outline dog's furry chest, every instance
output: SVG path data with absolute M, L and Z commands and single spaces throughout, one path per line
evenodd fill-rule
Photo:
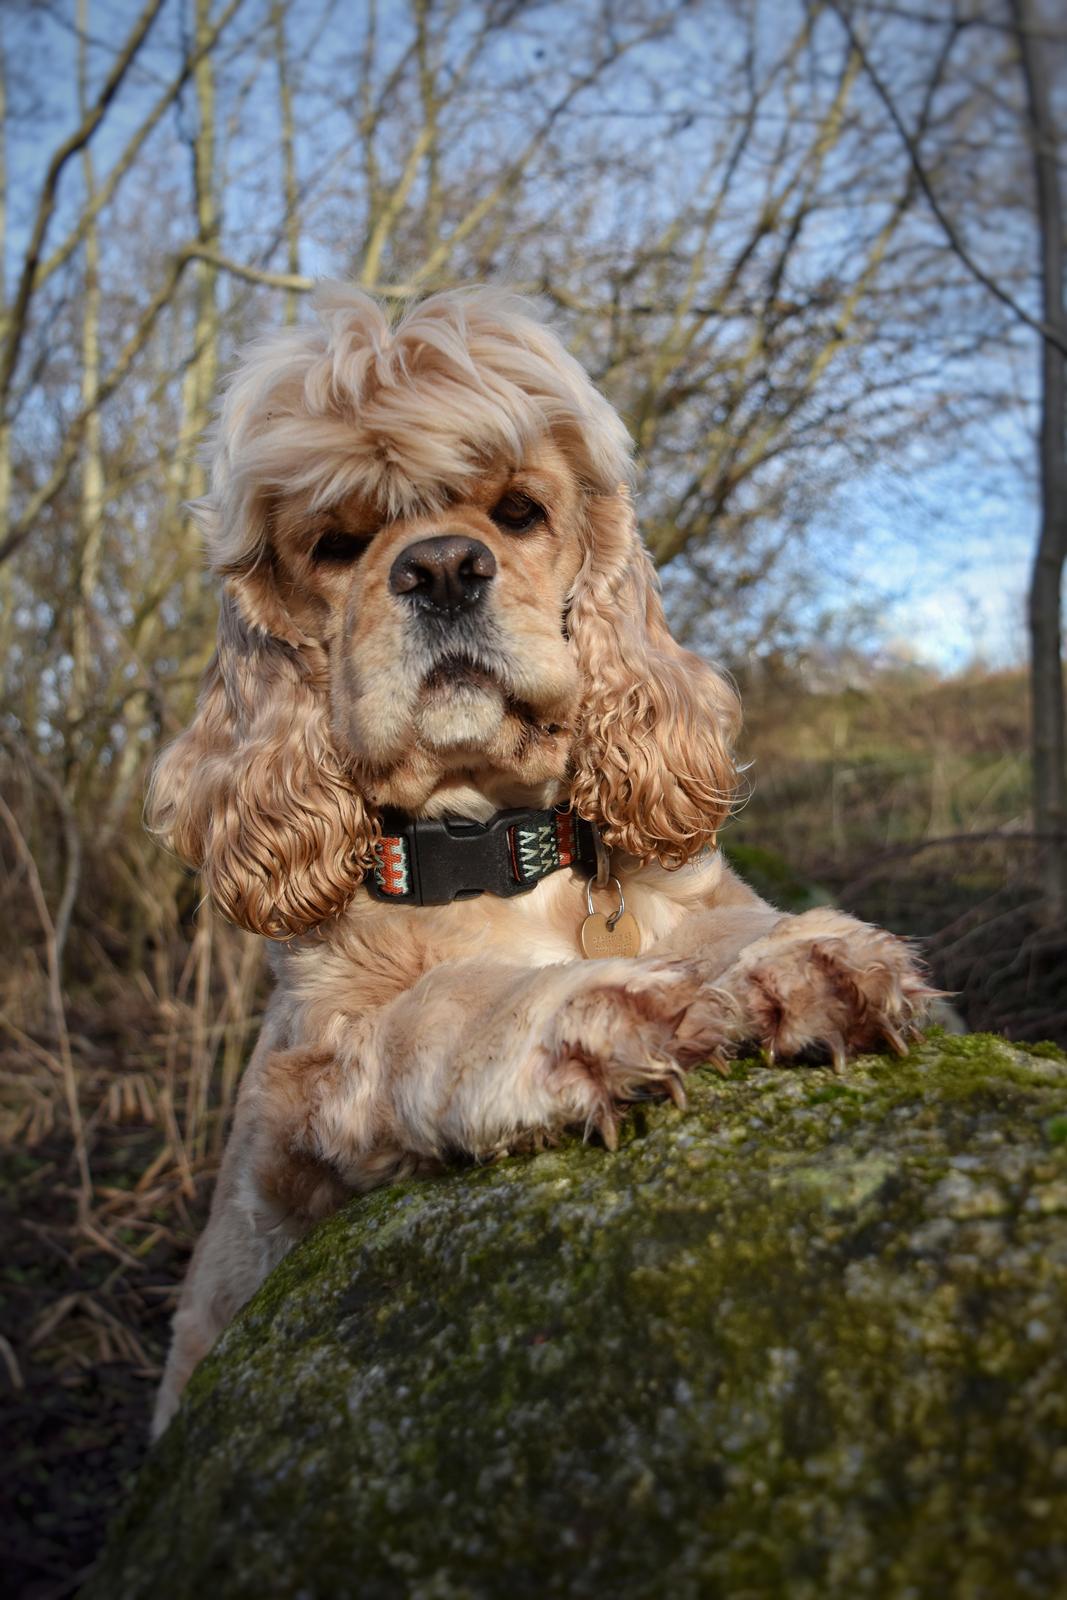
M 560 872 L 545 880 L 528 894 L 508 900 L 488 895 L 439 907 L 391 906 L 360 892 L 327 933 L 323 931 L 272 949 L 272 964 L 278 984 L 277 1003 L 283 995 L 292 1002 L 293 1044 L 325 1040 L 344 1018 L 349 1021 L 390 1003 L 443 963 L 466 962 L 509 963 L 521 968 L 546 967 L 583 958 L 580 931 L 588 913 L 586 880 L 577 873 Z M 675 873 L 656 868 L 619 868 L 622 893 L 640 928 L 643 953 L 672 932 L 689 910 L 712 896 L 723 872 L 717 852 Z M 596 898 L 600 910 L 617 905 L 617 883 Z

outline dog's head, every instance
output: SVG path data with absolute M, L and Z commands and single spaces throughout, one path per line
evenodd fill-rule
M 600 824 L 606 842 L 644 860 L 679 865 L 705 846 L 728 809 L 736 778 L 729 752 L 738 707 L 725 680 L 670 639 L 651 566 L 638 538 L 629 489 L 629 439 L 616 414 L 553 335 L 510 296 L 487 290 L 441 293 L 415 306 L 393 326 L 379 304 L 354 288 L 329 286 L 317 297 L 318 325 L 283 330 L 249 349 L 229 388 L 217 433 L 211 496 L 202 508 L 213 564 L 225 581 L 218 645 L 191 727 L 163 754 L 152 781 L 148 820 L 186 860 L 204 870 L 209 889 L 226 916 L 257 932 L 282 939 L 320 924 L 344 906 L 370 865 L 379 807 L 391 804 L 418 815 L 484 815 L 499 807 L 570 799 L 580 814 Z

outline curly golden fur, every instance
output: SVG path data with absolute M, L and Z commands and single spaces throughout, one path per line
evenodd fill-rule
M 612 1140 L 620 1109 L 636 1092 L 680 1093 L 685 1069 L 752 1039 L 785 1058 L 895 1042 L 929 993 L 904 943 L 833 911 L 784 918 L 734 878 L 713 846 L 736 789 L 737 696 L 721 674 L 673 641 L 635 521 L 628 438 L 619 418 L 554 336 L 514 297 L 485 289 L 436 294 L 394 322 L 359 289 L 329 284 L 317 295 L 315 323 L 279 331 L 248 349 L 226 394 L 217 431 L 211 494 L 198 510 L 223 591 L 218 644 L 191 726 L 160 759 L 149 794 L 149 824 L 196 868 L 225 916 L 274 941 L 276 986 L 260 1042 L 246 1074 L 212 1212 L 185 1285 L 155 1422 L 164 1426 L 193 1365 L 291 1242 L 346 1195 L 463 1153 L 485 1157 L 579 1124 Z M 499 808 L 567 803 L 598 826 L 643 934 L 638 957 L 583 961 L 578 941 L 586 890 L 578 872 L 558 872 L 521 897 L 418 908 L 379 904 L 363 889 L 384 809 L 484 820 Z

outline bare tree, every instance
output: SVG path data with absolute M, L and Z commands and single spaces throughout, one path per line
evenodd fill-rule
M 1062 581 L 1067 548 L 1067 462 L 1065 458 L 1067 326 L 1064 298 L 1064 216 L 1059 165 L 1060 143 L 1050 77 L 1050 52 L 1064 48 L 1067 36 L 1046 18 L 1036 0 L 1010 0 L 1005 13 L 996 2 L 963 14 L 956 7 L 901 12 L 908 20 L 943 33 L 940 61 L 946 61 L 966 32 L 982 34 L 980 101 L 1002 113 L 1006 103 L 1030 158 L 1034 201 L 1029 223 L 1039 267 L 1040 303 L 1036 310 L 1025 304 L 1026 286 L 1014 287 L 1002 267 L 985 265 L 939 192 L 941 186 L 923 147 L 923 127 L 910 130 L 891 89 L 861 34 L 884 8 L 829 0 L 904 150 L 913 178 L 940 232 L 943 249 L 1009 318 L 1001 343 L 1006 349 L 1020 331 L 1037 334 L 1040 352 L 1038 451 L 1041 508 L 1039 532 L 1031 570 L 1028 601 L 1030 653 L 1032 800 L 1034 830 L 1045 841 L 1042 887 L 1046 918 L 1055 924 L 1067 917 L 1067 748 L 1062 641 Z M 993 202 L 985 186 L 977 185 L 959 201 L 978 231 Z M 1005 95 L 998 74 L 1001 67 L 1020 67 L 1025 93 L 1018 105 Z M 1013 43 L 1016 61 L 1005 60 L 998 39 Z

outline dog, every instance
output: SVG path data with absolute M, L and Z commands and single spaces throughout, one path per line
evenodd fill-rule
M 359 288 L 328 283 L 316 294 L 316 322 L 274 333 L 247 349 L 225 395 L 215 436 L 211 493 L 198 509 L 222 592 L 218 642 L 191 725 L 160 757 L 149 790 L 148 823 L 203 879 L 224 915 L 270 941 L 274 991 L 241 1090 L 211 1212 L 184 1285 L 153 1423 L 162 1432 L 194 1367 L 293 1242 L 350 1195 L 447 1162 L 532 1147 L 573 1126 L 612 1144 L 626 1103 L 651 1093 L 682 1099 L 685 1070 L 751 1044 L 781 1063 L 890 1045 L 901 1052 L 932 991 L 906 942 L 830 908 L 783 916 L 726 866 L 716 840 L 737 793 L 738 697 L 724 676 L 672 640 L 634 514 L 630 441 L 621 419 L 549 328 L 522 301 L 490 288 L 443 292 L 412 305 L 395 321 Z

